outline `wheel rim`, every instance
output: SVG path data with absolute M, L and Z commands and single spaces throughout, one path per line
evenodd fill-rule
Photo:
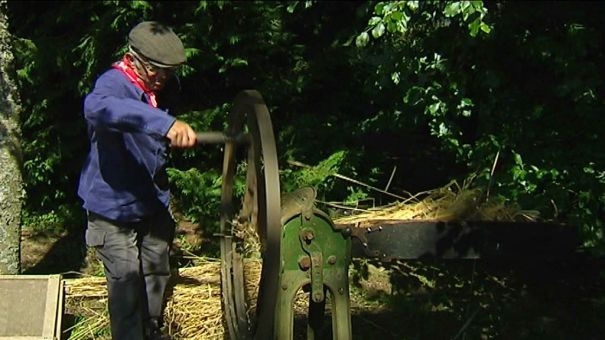
M 234 136 L 248 134 L 246 147 L 247 155 L 246 187 L 241 210 L 236 216 L 233 199 L 233 188 L 237 165 L 237 149 L 239 145 L 234 141 L 227 142 L 225 146 L 223 169 L 223 183 L 221 195 L 221 218 L 220 222 L 221 236 L 221 281 L 223 293 L 223 310 L 229 333 L 232 339 L 245 339 L 249 338 L 270 339 L 273 333 L 274 314 L 278 288 L 281 228 L 280 215 L 281 211 L 279 177 L 275 139 L 269 113 L 260 93 L 250 90 L 241 92 L 236 98 L 230 116 L 229 135 Z M 237 244 L 242 241 L 234 235 L 234 220 L 247 219 L 254 228 L 260 239 L 262 259 L 262 268 L 256 307 L 256 316 L 253 321 L 247 314 L 247 306 L 244 296 L 244 275 L 242 255 Z

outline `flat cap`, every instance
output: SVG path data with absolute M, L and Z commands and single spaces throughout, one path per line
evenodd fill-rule
M 135 26 L 130 32 L 128 36 L 129 43 L 131 47 L 148 59 L 151 63 L 161 67 L 172 67 L 180 65 L 186 61 L 185 50 L 182 42 L 170 27 L 164 25 L 158 22 L 152 21 L 144 21 Z

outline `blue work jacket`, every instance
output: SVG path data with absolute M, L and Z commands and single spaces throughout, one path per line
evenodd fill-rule
M 129 81 L 125 74 L 117 69 L 110 69 L 98 78 L 92 91 L 84 99 L 84 111 L 90 143 L 90 151 L 84 163 L 79 182 L 78 195 L 82 198 L 84 209 L 116 221 L 139 221 L 168 206 L 169 198 L 169 185 L 166 170 L 167 154 L 170 143 L 165 136 L 176 119 L 166 111 L 148 105 L 148 97 L 140 88 Z

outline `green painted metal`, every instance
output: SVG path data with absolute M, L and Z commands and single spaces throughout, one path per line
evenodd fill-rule
M 302 210 L 297 214 L 293 214 L 287 221 L 283 221 L 281 248 L 281 262 L 279 288 L 275 317 L 275 333 L 276 339 L 293 339 L 294 325 L 294 303 L 297 292 L 304 287 L 310 291 L 307 339 L 314 339 L 323 326 L 324 307 L 328 296 L 331 304 L 332 326 L 333 339 L 352 339 L 351 326 L 349 293 L 348 268 L 351 261 L 351 239 L 335 228 L 328 216 L 320 210 L 312 208 Z

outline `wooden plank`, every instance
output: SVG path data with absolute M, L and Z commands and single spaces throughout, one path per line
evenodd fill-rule
M 47 282 L 48 286 L 47 287 L 46 302 L 44 316 L 42 337 L 44 338 L 51 339 L 55 338 L 55 334 L 57 317 L 58 302 L 61 277 L 58 275 L 49 275 Z
M 65 279 L 64 281 L 60 275 L 59 278 L 60 285 L 58 291 L 58 297 L 57 301 L 58 301 L 56 312 L 56 318 L 55 325 L 56 323 L 54 339 L 62 339 L 62 318 L 64 310 L 64 296 L 65 292 L 64 289 Z
M 0 275 L 0 340 L 9 339 L 22 339 L 53 340 L 60 339 L 60 322 L 63 311 L 62 302 L 63 296 L 61 275 Z

